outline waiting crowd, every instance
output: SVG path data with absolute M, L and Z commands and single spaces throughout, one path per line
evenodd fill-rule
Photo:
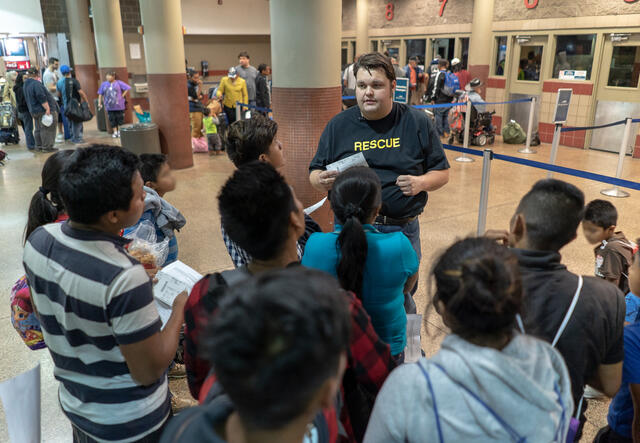
M 176 233 L 187 220 L 162 197 L 176 185 L 164 155 L 136 155 L 104 144 L 57 152 L 47 159 L 42 172 L 42 184 L 31 200 L 23 260 L 26 276 L 17 283 L 12 296 L 12 322 L 30 348 L 48 347 L 60 385 L 60 404 L 73 426 L 73 442 L 113 441 L 168 442 L 325 442 L 578 441 L 585 421 L 585 386 L 613 399 L 607 422 L 596 442 L 640 441 L 640 328 L 637 319 L 640 289 L 640 254 L 617 226 L 617 211 L 608 201 L 596 200 L 586 205 L 581 189 L 554 178 L 537 182 L 521 199 L 507 228 L 455 241 L 434 260 L 427 275 L 418 275 L 421 252 L 419 219 L 429 195 L 449 182 L 449 166 L 435 127 L 425 114 L 391 100 L 396 74 L 389 58 L 376 53 L 362 55 L 353 66 L 357 104 L 334 117 L 326 126 L 309 169 L 310 183 L 327 193 L 335 219 L 335 231 L 324 233 L 303 208 L 281 171 L 285 161 L 275 122 L 260 115 L 231 124 L 222 144 L 236 168 L 217 196 L 224 241 L 236 269 L 206 275 L 190 291 L 175 298 L 171 315 L 163 326 L 153 299 L 153 274 L 179 257 Z M 437 313 L 449 331 L 436 355 L 406 364 L 407 315 L 416 311 L 413 299 L 419 277 L 428 279 L 429 312 Z M 143 223 L 151 223 L 160 242 L 168 238 L 170 252 L 164 262 L 149 270 L 128 253 L 126 233 Z M 574 275 L 562 264 L 560 250 L 577 237 L 579 225 L 594 248 L 596 276 Z M 166 373 L 183 355 L 190 392 L 201 404 L 173 415 Z M 331 164 L 358 152 L 368 164 L 337 173 Z M 374 139 L 367 150 L 357 148 Z

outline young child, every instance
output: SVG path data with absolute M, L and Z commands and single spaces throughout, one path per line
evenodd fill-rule
M 608 425 L 600 430 L 594 441 L 598 443 L 617 442 L 634 442 L 640 435 L 640 390 L 640 323 L 634 320 L 624 328 L 624 358 L 622 380 L 620 389 L 610 404 L 609 412 L 607 417 Z M 640 254 L 636 252 L 629 268 L 628 281 L 631 292 L 630 296 L 635 297 L 633 293 L 640 294 Z M 640 242 L 640 239 L 635 242 Z
M 594 250 L 596 259 L 595 266 L 595 275 L 613 283 L 621 289 L 625 295 L 629 292 L 628 271 L 634 252 L 638 249 L 635 244 L 627 240 L 624 234 L 616 229 L 618 215 L 616 209 L 610 202 L 596 199 L 590 202 L 586 207 L 585 213 L 582 224 L 584 234 L 589 243 L 598 245 Z
M 140 154 L 140 160 L 141 164 L 140 171 L 144 184 L 144 190 L 146 194 L 144 201 L 144 211 L 138 222 L 124 231 L 125 236 L 134 230 L 142 222 L 146 220 L 152 222 L 156 228 L 157 242 L 162 242 L 166 237 L 170 238 L 168 256 L 164 263 L 156 263 L 157 267 L 162 267 L 177 260 L 178 252 L 178 245 L 175 231 L 179 231 L 186 223 L 184 216 L 173 206 L 163 198 L 166 193 L 174 190 L 176 185 L 175 177 L 173 176 L 165 155 L 161 154 Z
M 204 108 L 203 113 L 204 114 L 203 123 L 204 129 L 207 139 L 209 154 L 212 155 L 219 155 L 223 154 L 222 149 L 222 145 L 220 137 L 218 133 L 217 125 L 219 124 L 218 116 L 212 113 L 210 108 Z

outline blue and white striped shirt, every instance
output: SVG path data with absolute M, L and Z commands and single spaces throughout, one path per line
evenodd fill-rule
M 101 232 L 74 229 L 66 222 L 39 227 L 29 238 L 25 247 L 23 261 L 32 295 L 32 300 L 38 312 L 45 341 L 54 362 L 54 376 L 60 381 L 59 398 L 62 408 L 72 423 L 99 441 L 122 442 L 135 441 L 156 430 L 166 421 L 170 411 L 169 393 L 166 375 L 150 386 L 141 386 L 134 381 L 119 346 L 139 342 L 161 330 L 161 322 L 153 299 L 152 284 L 142 265 L 126 253 L 124 246 L 128 240 Z

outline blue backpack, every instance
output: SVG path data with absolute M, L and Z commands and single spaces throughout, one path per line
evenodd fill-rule
M 452 98 L 455 94 L 455 91 L 461 89 L 460 83 L 458 77 L 454 74 L 450 72 L 445 72 L 445 80 L 443 90 L 444 93 Z

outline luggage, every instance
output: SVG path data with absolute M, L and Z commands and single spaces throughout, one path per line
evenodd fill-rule
M 13 128 L 17 126 L 17 122 L 16 111 L 14 107 L 8 102 L 2 102 L 0 105 L 0 128 Z
M 526 140 L 526 133 L 518 123 L 512 120 L 502 129 L 502 134 L 504 143 L 511 144 L 523 144 Z
M 96 99 L 94 101 L 94 109 L 96 110 L 97 126 L 98 130 L 103 132 L 107 132 L 107 113 L 106 108 L 98 106 L 100 100 Z
M 198 138 L 192 138 L 192 149 L 194 153 L 204 153 L 208 152 L 208 145 L 207 141 L 205 137 L 200 137 Z
M 17 127 L 13 127 L 11 128 L 0 128 L 0 143 L 7 144 L 19 144 L 19 133 Z

